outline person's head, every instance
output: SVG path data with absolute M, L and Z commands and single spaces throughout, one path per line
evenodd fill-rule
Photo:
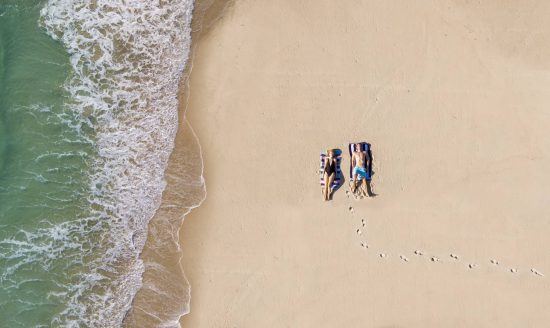
M 360 150 L 361 152 L 361 145 L 360 143 L 356 143 L 355 146 L 355 151 L 359 152 Z
M 327 153 L 329 157 L 334 157 L 335 155 L 335 153 L 333 149 L 330 150 L 329 149 Z

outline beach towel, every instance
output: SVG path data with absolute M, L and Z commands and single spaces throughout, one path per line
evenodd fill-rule
M 335 177 L 332 184 L 331 188 L 335 188 L 339 186 L 341 183 L 342 176 L 341 169 L 341 161 L 342 157 L 341 152 L 340 150 L 335 150 L 336 170 Z M 325 186 L 324 177 L 324 172 L 327 154 L 325 153 L 321 153 L 320 156 L 320 167 L 319 171 L 320 177 L 320 182 L 321 186 Z
M 369 144 L 365 142 L 361 142 L 361 150 L 365 152 L 367 157 L 367 162 L 365 162 L 365 164 L 364 168 L 366 172 L 366 178 L 367 180 L 371 180 L 371 175 L 372 177 L 371 170 L 372 168 L 370 167 L 371 159 L 370 144 Z M 349 143 L 348 148 L 349 154 L 351 159 L 352 154 L 354 151 L 354 145 L 357 143 Z M 349 172 L 350 176 L 350 181 L 353 181 L 353 168 L 350 159 L 350 168 Z M 358 176 L 358 180 L 362 180 L 363 176 L 359 174 Z M 369 163 L 369 165 L 366 164 Z

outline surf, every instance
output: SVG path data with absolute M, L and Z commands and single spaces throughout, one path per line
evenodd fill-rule
M 3 120 L 25 123 L 16 130 L 6 122 L 2 131 L 8 141 L 2 148 L 2 186 L 0 190 L 0 223 L 4 229 L 0 234 L 0 281 L 4 296 L 12 302 L 3 315 L 13 327 L 39 325 L 77 327 L 119 327 L 141 285 L 144 265 L 140 257 L 146 238 L 148 223 L 158 208 L 166 184 L 164 176 L 178 126 L 177 94 L 179 80 L 188 58 L 193 1 L 187 0 L 164 1 L 160 2 L 99 0 L 95 1 L 50 0 L 45 2 L 29 0 L 25 10 L 21 9 L 24 4 L 15 2 L 2 6 L 2 20 L 8 17 L 15 30 L 8 36 L 20 40 L 7 46 L 11 52 L 31 44 L 17 29 L 18 20 L 28 14 L 28 34 L 40 40 L 40 46 L 10 57 L 9 67 L 12 71 L 20 64 L 26 78 L 3 79 L 2 85 L 11 87 L 1 97 Z M 25 90 L 28 96 L 18 99 L 17 90 Z M 51 56 L 36 53 L 36 48 L 43 52 L 51 52 Z M 26 81 L 35 81 L 35 85 L 25 85 Z M 21 292 L 23 286 L 29 295 Z

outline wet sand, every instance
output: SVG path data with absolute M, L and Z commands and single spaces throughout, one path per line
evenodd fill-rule
M 129 327 L 177 326 L 181 316 L 189 312 L 190 287 L 180 262 L 182 255 L 179 239 L 179 231 L 187 213 L 201 204 L 206 194 L 203 175 L 203 163 L 200 144 L 186 117 L 186 110 L 188 102 L 189 79 L 196 47 L 223 13 L 228 3 L 224 0 L 195 0 L 192 27 L 192 38 L 193 42 L 189 61 L 180 82 L 179 107 L 179 126 L 174 147 L 165 176 L 166 184 L 160 207 L 149 223 L 148 238 L 141 256 L 144 262 L 143 285 L 134 298 L 132 306 L 124 321 L 124 326 Z

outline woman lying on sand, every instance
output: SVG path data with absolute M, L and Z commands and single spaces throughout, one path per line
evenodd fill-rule
M 332 192 L 332 184 L 336 176 L 336 167 L 337 165 L 334 150 L 329 150 L 327 154 L 324 170 L 323 178 L 324 180 L 324 188 L 323 190 L 324 200 L 327 201 L 329 200 Z

